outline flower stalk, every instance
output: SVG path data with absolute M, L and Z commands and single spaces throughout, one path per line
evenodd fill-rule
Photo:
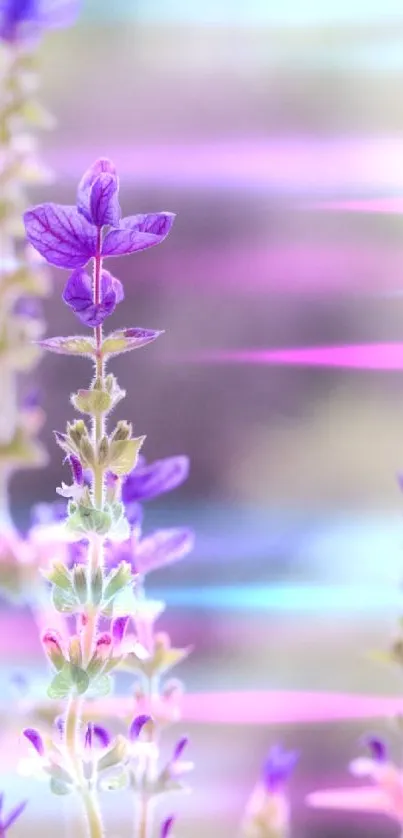
M 27 238 L 46 261 L 71 271 L 62 297 L 82 323 L 91 328 L 92 334 L 41 340 L 42 347 L 53 352 L 90 358 L 96 371 L 90 386 L 71 395 L 72 406 L 84 417 L 68 423 L 65 432 L 56 432 L 56 439 L 71 467 L 72 481 L 56 490 L 67 502 L 65 531 L 78 545 L 69 562 L 55 561 L 45 575 L 52 587 L 52 601 L 57 612 L 76 616 L 76 632 L 72 635 L 50 629 L 43 635 L 43 645 L 54 673 L 47 695 L 67 704 L 61 731 L 63 751 L 54 736 L 45 748 L 39 733 L 30 730 L 25 734 L 40 756 L 41 766 L 50 777 L 52 792 L 65 795 L 77 791 L 84 804 L 88 838 L 104 836 L 98 794 L 99 790 L 132 787 L 138 802 L 138 838 L 149 838 L 155 796 L 180 787 L 179 778 L 183 770 L 180 758 L 185 742 L 181 739 L 167 767 L 158 771 L 158 719 L 153 719 L 160 674 L 187 655 L 187 650 L 172 650 L 166 635 L 154 634 L 153 625 L 162 608 L 152 609 L 143 598 L 139 617 L 134 587 L 151 569 L 183 557 L 191 548 L 194 539 L 186 529 L 161 530 L 142 539 L 140 531 L 141 514 L 140 501 L 175 487 L 187 476 L 188 459 L 178 457 L 146 467 L 139 453 L 145 437 L 133 437 L 131 422 L 119 421 L 111 432 L 107 426 L 108 415 L 125 394 L 107 368 L 110 358 L 153 342 L 161 333 L 150 329 L 126 328 L 104 335 L 103 323 L 124 297 L 123 285 L 103 267 L 105 258 L 133 253 L 160 243 L 168 233 L 175 217 L 168 212 L 122 218 L 118 198 L 119 180 L 110 160 L 100 159 L 86 172 L 79 185 L 76 208 L 45 203 L 24 213 Z M 107 731 L 88 722 L 83 743 L 86 696 L 105 696 L 112 687 L 111 675 L 120 668 L 141 673 L 148 685 L 146 700 L 149 714 L 134 718 L 128 737 L 118 735 L 112 742 Z M 129 623 L 138 628 L 137 635 L 124 636 Z M 93 269 L 91 277 L 84 268 L 91 260 Z M 168 837 L 169 823 L 161 834 Z M 105 620 L 109 620 L 109 630 L 104 630 Z M 139 641 L 146 638 L 146 647 Z

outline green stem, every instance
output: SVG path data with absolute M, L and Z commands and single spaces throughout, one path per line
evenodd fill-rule
M 78 780 L 82 783 L 82 766 L 78 750 L 78 742 L 80 723 L 80 719 L 82 700 L 72 695 L 69 700 L 65 721 L 65 743 L 67 752 L 74 772 Z
M 94 304 L 99 305 L 101 298 L 102 258 L 101 252 L 102 248 L 102 235 L 100 227 L 97 233 L 97 247 L 94 262 L 93 288 L 94 296 Z M 103 385 L 105 370 L 105 366 L 102 351 L 102 342 L 103 338 L 102 325 L 98 325 L 94 330 L 94 334 L 96 349 L 96 376 Z M 104 497 L 104 469 L 100 466 L 94 467 L 94 483 L 93 487 L 95 506 L 100 509 L 103 507 Z M 95 417 L 93 432 L 95 452 L 97 452 L 101 440 L 105 432 L 105 423 L 103 415 L 101 414 Z
M 103 826 L 97 798 L 93 792 L 83 791 L 82 797 L 87 820 L 89 838 L 103 838 L 104 834 Z

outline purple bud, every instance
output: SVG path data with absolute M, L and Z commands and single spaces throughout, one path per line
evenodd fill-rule
M 62 739 L 64 735 L 65 726 L 65 722 L 62 716 L 58 716 L 55 720 L 54 724 L 58 733 Z
M 135 741 L 139 737 L 144 726 L 151 721 L 151 716 L 143 714 L 134 718 L 129 729 L 129 736 L 131 741 Z
M 161 827 L 160 838 L 168 838 L 168 837 L 171 833 L 173 825 L 175 821 L 175 817 L 173 816 L 169 816 L 163 823 Z
M 189 740 L 188 737 L 184 736 L 178 742 L 175 747 L 172 759 L 172 762 L 176 762 L 176 761 L 180 760 L 181 757 L 185 748 L 188 744 Z
M 272 792 L 282 788 L 290 776 L 294 768 L 299 756 L 297 752 L 286 752 L 281 746 L 277 745 L 271 748 L 263 768 L 262 777 L 264 785 L 268 792 Z
M 387 747 L 384 741 L 377 737 L 368 737 L 365 739 L 365 743 L 371 753 L 372 758 L 377 762 L 382 763 L 387 761 Z
M 123 639 L 127 626 L 129 620 L 129 616 L 123 616 L 115 619 L 112 624 L 112 634 L 113 640 L 116 645 L 120 645 Z
M 79 485 L 83 485 L 84 481 L 83 473 L 83 469 L 80 460 L 74 455 L 70 455 L 69 460 L 70 465 L 74 482 Z
M 23 734 L 28 740 L 32 745 L 40 756 L 44 756 L 44 743 L 41 734 L 35 729 L 28 728 L 23 730 Z

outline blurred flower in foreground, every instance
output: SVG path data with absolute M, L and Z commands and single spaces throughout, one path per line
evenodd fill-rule
M 78 16 L 83 0 L 0 0 L 0 39 L 12 44 L 24 42 L 35 39 L 48 29 L 62 28 L 73 24 Z
M 10 828 L 20 816 L 26 808 L 27 801 L 22 802 L 12 809 L 10 813 L 6 816 L 3 815 L 3 806 L 4 798 L 3 794 L 0 794 L 0 838 L 6 838 L 7 833 Z
M 366 741 L 371 754 L 367 757 L 359 758 L 352 761 L 349 767 L 351 772 L 355 777 L 366 778 L 372 781 L 371 785 L 352 788 L 331 789 L 314 792 L 308 795 L 307 800 L 308 805 L 317 808 L 385 814 L 397 821 L 403 826 L 403 772 L 390 761 L 386 746 L 383 741 L 377 738 L 372 738 Z
M 287 789 L 287 782 L 293 770 L 298 759 L 298 753 L 285 751 L 277 745 L 271 748 L 263 768 L 260 780 L 253 791 L 246 808 L 242 831 L 245 838 L 285 838 L 289 835 L 290 811 Z

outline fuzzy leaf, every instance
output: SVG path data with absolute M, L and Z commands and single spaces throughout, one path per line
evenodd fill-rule
M 119 476 L 126 475 L 135 467 L 139 452 L 145 439 L 145 436 L 137 438 L 124 440 L 112 441 L 110 447 L 109 466 L 112 471 Z
M 131 567 L 128 562 L 121 562 L 118 567 L 113 570 L 107 578 L 104 593 L 104 600 L 109 600 L 133 582 L 133 576 Z
M 47 691 L 48 698 L 57 699 L 64 698 L 69 695 L 73 685 L 71 673 L 69 664 L 63 670 L 55 675 Z
M 90 685 L 91 695 L 95 697 L 104 697 L 110 694 L 112 687 L 112 683 L 111 678 L 107 675 L 104 674 L 94 680 Z
M 58 587 L 54 587 L 52 592 L 52 596 L 53 604 L 56 610 L 61 613 L 73 613 L 77 608 L 78 602 L 76 597 L 73 592 L 69 593 L 70 592 L 65 591 Z
M 60 796 L 69 795 L 73 790 L 72 786 L 59 780 L 57 780 L 52 776 L 50 783 L 50 788 L 53 794 Z
M 155 340 L 164 332 L 155 330 L 132 327 L 134 328 L 121 329 L 112 333 L 105 338 L 102 345 L 102 352 L 104 356 L 116 355 L 142 347 Z
M 93 339 L 81 336 L 71 336 L 69 337 L 58 337 L 50 338 L 38 341 L 37 344 L 42 348 L 57 354 L 63 354 L 73 356 L 89 356 L 93 357 L 95 354 L 95 348 Z
M 73 405 L 79 412 L 93 416 L 97 416 L 107 412 L 111 408 L 112 400 L 108 392 L 95 389 L 90 390 L 79 390 L 76 394 L 72 395 L 71 400 Z

